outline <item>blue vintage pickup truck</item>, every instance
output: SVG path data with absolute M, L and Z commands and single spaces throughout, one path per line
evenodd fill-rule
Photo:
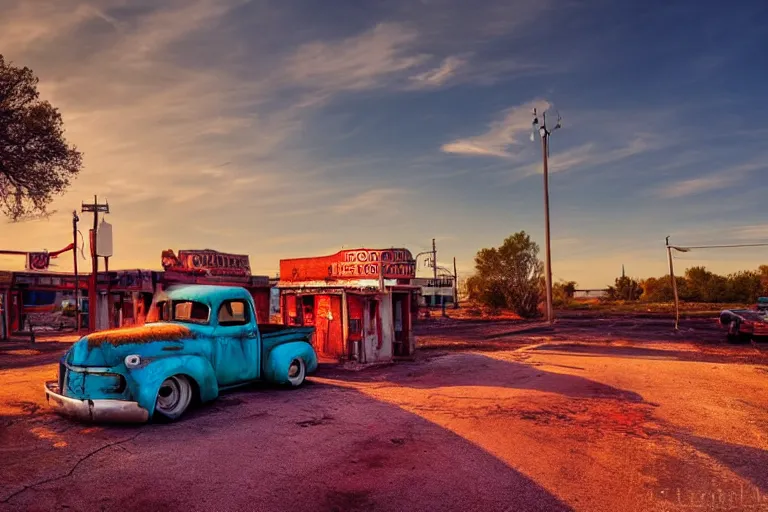
M 84 336 L 60 359 L 58 380 L 45 383 L 46 399 L 58 412 L 85 420 L 98 421 L 146 422 L 156 414 L 171 420 L 179 418 L 194 400 L 202 402 L 214 400 L 222 390 L 262 380 L 297 388 L 317 367 L 317 356 L 311 344 L 314 328 L 292 328 L 276 324 L 258 325 L 251 296 L 245 288 L 235 287 L 190 285 L 173 287 L 157 295 L 152 303 L 158 320 L 136 328 L 103 331 Z

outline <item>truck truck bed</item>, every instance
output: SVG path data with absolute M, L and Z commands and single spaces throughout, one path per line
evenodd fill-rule
M 273 346 L 284 341 L 300 341 L 305 340 L 311 343 L 311 338 L 314 332 L 314 327 L 295 327 L 278 324 L 259 324 L 258 327 L 264 343 Z

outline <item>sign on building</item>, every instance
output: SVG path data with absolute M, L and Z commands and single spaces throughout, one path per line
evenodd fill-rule
M 50 262 L 50 255 L 46 252 L 29 252 L 27 255 L 27 263 L 26 268 L 29 270 L 39 271 L 48 270 Z
M 177 257 L 171 249 L 162 252 L 162 265 L 165 270 L 199 275 L 222 276 L 251 276 L 249 259 L 248 255 L 242 255 L 223 253 L 212 250 L 180 250 Z
M 341 251 L 333 255 L 313 258 L 303 258 L 280 260 L 280 281 L 305 281 L 342 279 L 346 280 L 357 279 L 375 279 L 379 278 L 394 279 L 410 279 L 415 276 L 416 268 L 416 263 L 408 249 L 356 249 Z

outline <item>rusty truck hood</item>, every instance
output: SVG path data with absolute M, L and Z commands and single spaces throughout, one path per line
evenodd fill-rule
M 93 333 L 83 337 L 71 347 L 66 357 L 66 361 L 71 365 L 82 366 L 106 366 L 110 367 L 120 364 L 125 356 L 134 354 L 144 357 L 155 357 L 161 354 L 168 355 L 169 351 L 177 352 L 184 352 L 185 342 L 208 335 L 210 330 L 209 326 L 184 325 L 173 323 L 153 323 L 140 327 L 110 330 Z

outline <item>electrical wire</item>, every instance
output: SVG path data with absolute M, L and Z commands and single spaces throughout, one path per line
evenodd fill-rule
M 77 230 L 78 234 L 79 234 L 82 241 L 82 245 L 79 247 L 82 259 L 85 260 L 86 258 L 84 254 L 85 242 L 84 236 L 80 230 Z
M 713 245 L 691 246 L 672 246 L 673 248 L 688 249 L 705 249 L 728 248 L 732 248 L 755 247 L 768 247 L 768 243 L 755 243 L 753 244 L 729 244 Z

